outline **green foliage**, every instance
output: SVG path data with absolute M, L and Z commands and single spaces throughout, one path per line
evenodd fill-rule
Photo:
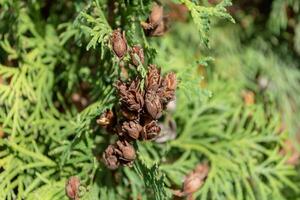
M 164 177 L 165 176 L 159 175 L 159 170 L 157 165 L 156 164 L 149 168 L 141 161 L 137 163 L 135 169 L 138 173 L 140 177 L 141 178 L 145 180 L 145 184 L 146 188 L 151 188 L 153 193 L 151 196 L 152 196 L 157 200 L 161 200 L 170 198 L 170 194 L 167 193 L 165 188 Z
M 291 7 L 291 11 L 292 10 L 297 13 L 298 11 L 299 13 L 300 5 L 299 1 L 295 0 L 275 0 L 272 4 L 272 9 L 269 20 L 268 21 L 268 28 L 273 32 L 277 34 L 279 34 L 281 30 L 285 30 L 287 28 L 288 24 L 288 15 L 286 12 L 287 7 Z
M 87 45 L 86 49 L 89 50 L 92 46 L 94 49 L 99 42 L 101 46 L 101 51 L 105 51 L 103 46 L 108 42 L 109 38 L 110 35 L 112 31 L 105 17 L 99 2 L 95 1 L 94 3 L 93 1 L 93 7 L 87 9 L 92 11 L 91 15 L 85 12 L 81 12 L 77 18 L 78 21 L 82 21 L 86 23 L 87 23 L 87 25 L 81 24 L 83 25 L 79 25 L 81 31 L 85 32 L 85 34 L 91 37 L 90 41 Z
M 289 135 L 295 135 L 299 127 L 297 120 L 300 112 L 299 89 L 300 76 L 298 62 L 292 55 L 284 57 L 273 52 L 272 45 L 262 40 L 260 36 L 246 43 L 239 42 L 246 37 L 236 25 L 222 24 L 209 33 L 212 18 L 228 19 L 233 22 L 233 18 L 226 12 L 226 8 L 231 5 L 231 1 L 225 0 L 213 6 L 206 2 L 182 0 L 190 12 L 191 18 L 184 23 L 171 22 L 169 32 L 160 38 L 146 38 L 139 24 L 147 18 L 153 2 L 149 1 L 114 1 L 114 8 L 112 13 L 110 1 L 105 0 L 83 1 L 43 1 L 1 0 L 0 6 L 0 70 L 0 128 L 6 135 L 0 139 L 0 199 L 8 200 L 17 199 L 68 199 L 65 194 L 65 182 L 71 176 L 77 176 L 81 179 L 80 200 L 105 199 L 172 199 L 172 190 L 181 190 L 184 178 L 197 164 L 207 162 L 210 169 L 208 176 L 203 185 L 193 196 L 199 199 L 287 199 L 286 190 L 292 200 L 298 197 L 299 193 L 296 171 L 293 166 L 285 164 L 289 155 L 283 156 L 279 152 Z M 103 111 L 117 104 L 113 84 L 120 76 L 119 60 L 112 53 L 109 38 L 114 28 L 120 28 L 125 31 L 129 46 L 140 44 L 144 47 L 146 62 L 144 66 L 140 65 L 137 71 L 133 67 L 128 67 L 128 73 L 131 78 L 137 75 L 145 76 L 147 64 L 154 63 L 161 67 L 163 72 L 175 71 L 179 80 L 176 103 L 176 110 L 165 112 L 163 122 L 170 118 L 176 120 L 177 134 L 175 139 L 162 144 L 154 142 L 135 142 L 138 157 L 132 168 L 126 167 L 113 171 L 106 169 L 100 160 L 103 150 L 116 139 L 97 126 L 95 120 Z M 245 105 L 241 94 L 245 89 L 255 92 L 255 104 Z M 71 98 L 77 93 L 88 98 L 88 103 L 82 111 Z M 287 18 L 281 13 L 281 19 L 272 26 L 275 32 L 286 27 Z M 283 5 L 283 1 L 274 1 L 270 25 Z M 267 89 L 261 89 L 257 77 L 261 77 L 268 81 Z M 297 10 L 298 1 L 288 1 L 288 5 Z M 284 122 L 288 128 L 279 135 L 279 127 Z M 207 46 L 210 38 L 211 50 L 201 48 L 200 41 Z M 167 1 L 161 1 L 164 7 L 168 6 Z M 122 62 L 128 62 L 128 54 Z M 87 90 L 82 89 L 84 84 L 88 85 Z
M 195 24 L 197 26 L 200 36 L 201 41 L 207 46 L 209 41 L 208 36 L 210 28 L 211 18 L 213 17 L 217 17 L 227 19 L 234 23 L 234 19 L 232 18 L 230 14 L 227 13 L 226 8 L 227 6 L 231 6 L 232 5 L 230 0 L 222 0 L 220 3 L 213 7 L 207 7 L 198 5 L 188 0 L 182 0 L 182 4 L 183 3 L 187 6 L 190 11 Z

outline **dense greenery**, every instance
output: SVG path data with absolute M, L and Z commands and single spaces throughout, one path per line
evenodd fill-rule
M 148 17 L 154 2 L 149 0 L 64 0 L 60 1 L 48 0 L 43 1 L 29 0 L 0 0 L 0 191 L 0 200 L 26 199 L 33 200 L 42 200 L 68 199 L 65 193 L 65 183 L 70 176 L 80 177 L 79 197 L 84 200 L 101 199 L 171 199 L 175 190 L 181 190 L 185 176 L 199 164 L 208 162 L 209 172 L 203 184 L 192 197 L 199 199 L 299 199 L 299 172 L 297 161 L 289 162 L 291 154 L 297 157 L 300 110 L 300 22 L 300 2 L 296 0 L 250 1 L 176 0 L 172 2 L 184 4 L 189 12 L 181 11 L 176 19 L 170 0 L 158 1 L 169 15 L 169 29 L 162 37 L 146 37 L 140 23 Z M 132 167 L 121 167 L 115 171 L 107 169 L 100 159 L 105 148 L 116 139 L 98 126 L 95 121 L 105 110 L 117 104 L 114 82 L 125 76 L 118 57 L 113 53 L 110 38 L 113 31 L 118 28 L 125 30 L 128 45 L 140 44 L 144 48 L 145 58 L 144 68 L 125 67 L 130 78 L 145 73 L 146 66 L 153 63 L 161 67 L 163 73 L 174 71 L 179 81 L 176 96 L 176 107 L 165 112 L 160 122 L 166 126 L 172 121 L 176 122 L 176 137 L 162 143 L 151 141 L 138 141 L 134 143 L 138 156 Z M 287 144 L 292 145 L 294 150 L 285 151 Z M 122 62 L 129 62 L 130 56 L 126 55 Z

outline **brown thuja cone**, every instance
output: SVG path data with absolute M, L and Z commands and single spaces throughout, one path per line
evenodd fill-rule
M 114 30 L 110 39 L 112 46 L 112 48 L 116 56 L 121 59 L 124 57 L 127 52 L 127 41 L 125 36 L 125 32 L 121 33 L 121 30 L 119 29 L 115 29 L 117 30 Z
M 126 139 L 129 135 L 129 137 L 136 140 L 137 139 L 140 137 L 140 133 L 142 132 L 143 127 L 136 121 L 131 121 L 127 122 L 127 121 L 122 124 L 121 133 L 119 133 L 119 135 L 124 136 L 125 136 Z
M 161 117 L 163 109 L 160 99 L 159 95 L 153 90 L 148 90 L 145 96 L 145 101 L 146 109 L 149 114 L 153 119 L 157 119 Z
M 167 29 L 166 22 L 166 18 L 164 18 L 163 9 L 163 7 L 156 4 L 153 5 L 150 16 L 148 17 L 147 22 L 141 22 L 141 26 L 142 26 L 147 36 L 161 36 L 165 33 Z
M 185 178 L 183 186 L 183 192 L 185 195 L 189 195 L 194 193 L 195 192 L 201 187 L 204 182 L 204 180 L 207 176 L 209 171 L 209 166 L 206 164 L 200 164 L 199 163 L 193 172 L 189 173 L 187 177 Z
M 79 191 L 80 181 L 78 177 L 73 176 L 71 177 L 67 180 L 65 187 L 65 190 L 66 194 L 70 200 L 79 200 Z
M 152 8 L 150 15 L 147 20 L 147 22 L 142 22 L 141 24 L 142 26 L 145 30 L 154 29 L 160 24 L 163 19 L 163 7 L 157 4 L 154 4 L 154 6 Z
M 147 90 L 153 90 L 155 91 L 160 87 L 162 80 L 160 69 L 156 67 L 158 66 L 151 64 L 150 63 L 148 70 L 147 76 L 145 81 L 146 89 Z
M 142 109 L 144 104 L 144 100 L 143 95 L 139 88 L 139 81 L 137 80 L 133 80 L 128 84 L 124 83 L 126 82 L 118 81 L 116 87 L 118 91 L 118 94 L 120 99 L 121 107 L 133 112 L 140 112 Z
M 136 157 L 136 155 L 134 147 L 125 140 L 118 140 L 116 143 L 117 148 L 115 150 L 117 154 L 119 157 L 119 161 L 124 165 L 132 165 L 132 164 Z
M 142 137 L 141 139 L 145 140 L 149 140 L 154 139 L 158 136 L 161 130 L 161 129 L 157 123 L 157 122 L 153 120 L 154 121 L 152 121 L 144 126 L 143 129 L 142 133 Z
M 172 72 L 167 74 L 163 81 L 162 86 L 159 92 L 159 94 L 164 105 L 165 105 L 169 102 L 173 100 L 174 100 L 175 96 L 175 92 L 177 85 L 177 83 L 176 74 Z
M 117 156 L 115 150 L 115 146 L 113 145 L 109 145 L 103 153 L 102 158 L 103 158 L 103 162 L 107 168 L 112 169 L 110 170 L 114 170 L 118 168 L 120 164 Z
M 204 163 L 205 164 L 200 164 L 196 166 L 196 168 L 185 177 L 182 188 L 182 191 L 178 190 L 174 190 L 173 193 L 176 196 L 182 197 L 186 197 L 188 199 L 193 199 L 193 194 L 200 189 L 203 184 L 205 179 L 208 175 L 209 171 L 209 167 L 208 164 Z
M 164 83 L 166 87 L 167 90 L 170 90 L 175 91 L 175 90 L 177 86 L 176 74 L 173 72 L 169 72 L 171 73 L 168 73 L 164 79 Z
M 131 166 L 136 157 L 135 149 L 134 148 L 128 141 L 124 140 L 118 140 L 115 144 L 111 145 L 110 144 L 104 152 L 102 158 L 103 156 L 103 162 L 106 166 L 109 169 L 114 170 L 118 168 L 120 164 L 122 165 Z
M 97 124 L 98 124 L 102 127 L 105 128 L 113 126 L 116 122 L 116 117 L 112 110 L 107 110 L 103 113 L 102 113 L 100 117 L 96 120 Z

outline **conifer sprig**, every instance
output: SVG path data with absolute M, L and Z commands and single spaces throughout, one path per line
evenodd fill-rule
M 193 23 L 187 20 L 183 23 L 171 22 L 169 31 L 162 37 L 149 39 L 145 34 L 140 22 L 149 16 L 149 10 L 153 5 L 153 1 L 118 1 L 96 0 L 88 2 L 80 1 L 15 1 L 5 0 L 0 2 L 0 122 L 0 199 L 27 199 L 31 200 L 46 199 L 68 199 L 65 192 L 65 184 L 70 177 L 77 176 L 80 180 L 78 195 L 81 200 L 104 199 L 170 199 L 175 190 L 182 190 L 185 177 L 200 163 L 207 163 L 209 171 L 201 186 L 193 196 L 198 199 L 283 199 L 287 197 L 285 190 L 296 196 L 299 192 L 296 183 L 290 177 L 297 177 L 295 168 L 287 163 L 288 155 L 282 155 L 280 151 L 287 137 L 288 130 L 296 131 L 298 115 L 294 110 L 300 107 L 298 95 L 300 77 L 296 62 L 284 60 L 273 52 L 272 48 L 260 40 L 245 47 L 237 40 L 242 37 L 234 32 L 231 26 L 226 29 L 227 25 L 209 32 L 212 18 L 234 20 L 227 12 L 226 7 L 231 5 L 230 1 L 225 0 L 216 5 L 199 4 L 194 1 L 182 0 L 190 12 Z M 114 142 L 115 138 L 96 125 L 96 118 L 104 112 L 118 103 L 113 85 L 121 73 L 120 65 L 124 63 L 130 78 L 139 75 L 146 77 L 145 68 L 139 63 L 139 73 L 129 60 L 129 55 L 125 55 L 122 62 L 112 53 L 109 39 L 116 28 L 126 31 L 129 46 L 140 44 L 145 50 L 145 66 L 152 62 L 163 67 L 162 72 L 176 71 L 179 81 L 179 87 L 176 93 L 176 109 L 166 111 L 160 123 L 168 125 L 169 120 L 176 124 L 175 138 L 167 140 L 162 143 L 141 141 L 137 141 L 133 144 L 137 152 L 137 160 L 132 168 L 125 167 L 113 172 L 105 168 L 100 158 L 108 144 Z M 256 95 L 251 105 L 246 105 L 241 96 L 241 90 L 252 90 Z M 73 94 L 86 98 L 87 104 L 80 109 L 71 98 Z M 210 38 L 212 51 L 199 47 L 199 41 L 207 45 Z M 268 81 L 267 87 L 259 86 L 257 75 Z M 278 129 L 283 120 L 290 128 L 280 133 Z M 275 1 L 271 21 L 277 8 L 281 1 Z M 170 8 L 165 1 L 161 1 L 161 6 Z M 285 28 L 286 19 L 278 27 Z M 294 2 L 288 5 L 298 5 Z
M 231 15 L 227 13 L 226 8 L 227 6 L 231 6 L 232 4 L 230 0 L 223 0 L 215 6 L 209 7 L 202 6 L 195 3 L 189 0 L 181 0 L 181 2 L 185 4 L 190 11 L 192 18 L 198 29 L 200 35 L 199 35 L 201 42 L 203 42 L 205 46 L 209 46 L 209 37 L 208 35 L 210 30 L 212 17 L 216 17 L 230 20 L 233 24 L 235 22 Z

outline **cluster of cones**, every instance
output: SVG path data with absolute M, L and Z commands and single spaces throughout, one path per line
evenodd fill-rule
M 174 73 L 169 73 L 163 78 L 159 69 L 154 65 L 149 65 L 144 87 L 141 84 L 141 77 L 127 82 L 119 81 L 115 84 L 118 92 L 119 104 L 114 110 L 108 110 L 96 121 L 109 132 L 118 135 L 119 140 L 114 144 L 109 145 L 103 154 L 103 160 L 105 165 L 110 169 L 117 169 L 121 165 L 131 166 L 136 157 L 135 150 L 131 143 L 136 140 L 153 140 L 160 134 L 161 129 L 157 121 L 162 115 L 162 113 L 168 103 L 174 99 L 176 86 L 176 77 Z
M 112 110 L 108 110 L 101 115 L 97 122 L 101 126 L 111 133 L 118 135 L 118 141 L 114 144 L 109 145 L 104 152 L 102 157 L 104 163 L 108 168 L 113 170 L 118 168 L 120 165 L 131 166 L 136 157 L 135 150 L 131 143 L 136 140 L 151 140 L 156 138 L 160 132 L 161 129 L 157 121 L 162 115 L 162 113 L 168 103 L 174 99 L 177 82 L 175 73 L 169 73 L 164 77 L 162 76 L 159 68 L 155 65 L 150 64 L 147 69 L 147 75 L 143 78 L 139 76 L 132 80 L 124 81 L 119 80 L 115 85 L 118 94 L 119 104 Z M 144 53 L 140 45 L 135 45 L 130 48 L 127 43 L 124 32 L 122 33 L 120 29 L 114 30 L 110 39 L 113 51 L 120 60 L 126 55 L 129 49 L 131 64 L 137 67 L 144 64 Z

